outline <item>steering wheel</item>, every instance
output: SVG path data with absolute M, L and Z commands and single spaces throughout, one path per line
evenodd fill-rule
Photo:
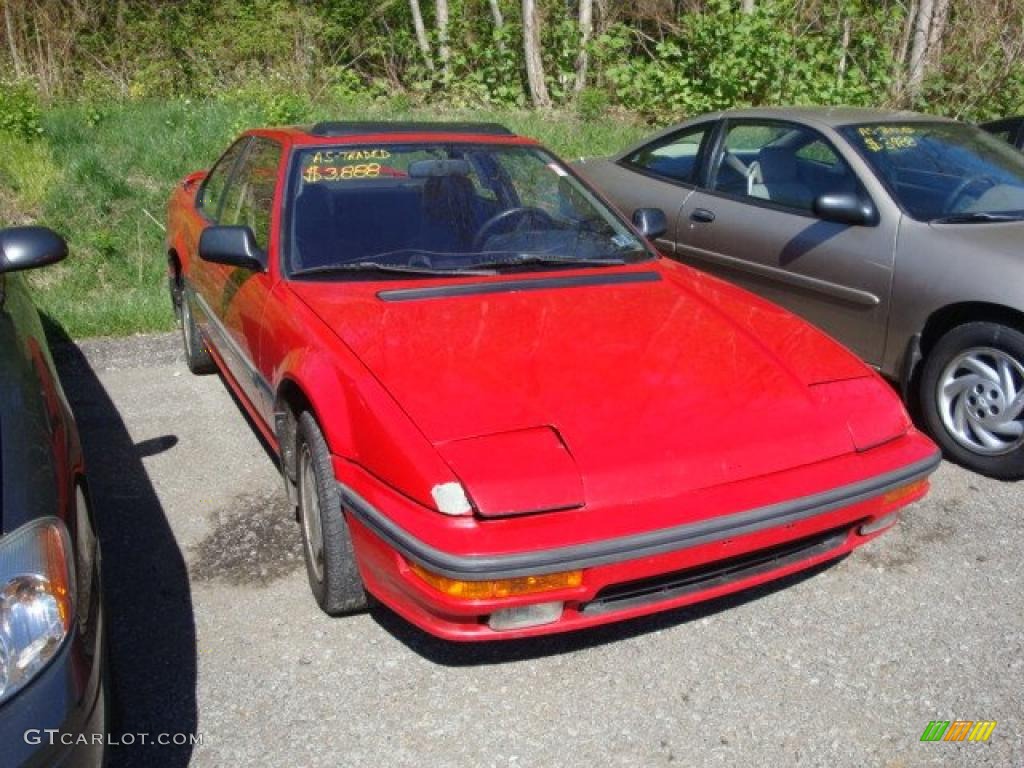
M 500 225 L 514 219 L 526 220 L 532 218 L 540 219 L 542 223 L 553 224 L 554 220 L 546 210 L 532 206 L 519 206 L 507 209 L 496 214 L 483 223 L 474 237 L 472 247 L 474 251 L 480 250 L 481 247 L 494 230 Z
M 995 186 L 996 182 L 990 176 L 976 175 L 967 177 L 960 182 L 944 200 L 944 209 L 951 211 L 959 211 L 954 206 L 967 191 L 977 184 L 982 183 L 986 185 L 982 192 Z

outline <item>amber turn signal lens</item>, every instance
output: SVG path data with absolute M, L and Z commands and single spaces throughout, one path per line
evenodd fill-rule
M 498 580 L 468 581 L 453 579 L 432 572 L 415 563 L 410 563 L 411 570 L 427 583 L 444 594 L 454 598 L 472 600 L 500 598 L 545 592 L 561 589 L 579 587 L 582 583 L 582 570 Z
M 882 497 L 883 503 L 888 504 L 899 502 L 911 497 L 928 488 L 928 479 L 922 479 L 886 492 Z

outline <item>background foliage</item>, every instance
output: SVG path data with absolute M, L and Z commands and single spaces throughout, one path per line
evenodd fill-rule
M 430 38 L 427 56 L 416 43 L 409 0 L 52 0 L 4 0 L 3 111 L 26 82 L 46 100 L 100 101 L 177 97 L 208 98 L 261 88 L 316 100 L 357 95 L 374 98 L 403 93 L 416 102 L 467 105 L 525 106 L 527 99 L 520 0 L 497 0 L 499 27 L 486 0 L 418 0 Z M 1021 109 L 1024 96 L 1024 4 L 1017 0 L 692 0 L 581 0 L 596 7 L 586 85 L 603 93 L 609 103 L 657 120 L 681 118 L 714 107 L 782 102 L 902 105 L 973 119 Z M 580 0 L 538 0 L 542 19 L 542 52 L 547 86 L 555 105 L 572 104 L 581 37 L 576 15 Z M 925 9 L 941 18 L 922 64 L 923 83 L 907 87 L 912 68 L 914 23 Z M 441 62 L 435 6 L 449 6 L 448 62 Z
M 713 109 L 779 103 L 905 106 L 971 120 L 1024 112 L 1024 3 L 1014 0 L 636 0 L 253 0 L 0 0 L 0 226 L 40 220 L 68 235 L 74 258 L 31 276 L 44 310 L 74 336 L 167 329 L 174 323 L 163 287 L 163 209 L 172 185 L 188 171 L 209 166 L 231 137 L 250 125 L 295 123 L 325 118 L 495 119 L 540 139 L 565 156 L 610 153 L 659 125 Z M 530 110 L 537 97 L 526 75 L 522 8 L 537 2 L 543 81 L 554 110 Z M 426 27 L 422 42 L 413 27 L 413 5 L 420 7 Z M 581 2 L 594 7 L 592 29 L 579 24 Z M 448 28 L 437 25 L 441 6 L 447 7 Z M 925 8 L 935 21 L 921 35 Z

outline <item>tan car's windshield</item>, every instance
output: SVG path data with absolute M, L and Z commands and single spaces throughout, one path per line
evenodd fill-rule
M 973 222 L 1000 221 L 1024 217 L 1024 154 L 975 127 L 957 123 L 910 122 L 855 125 L 841 129 L 847 138 L 869 163 L 903 209 L 916 219 L 928 221 L 940 220 Z

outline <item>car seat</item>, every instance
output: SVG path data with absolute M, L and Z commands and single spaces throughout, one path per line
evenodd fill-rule
M 787 206 L 809 210 L 812 204 L 813 196 L 811 190 L 799 179 L 796 157 L 792 151 L 784 147 L 765 147 L 760 150 L 757 161 L 751 165 L 748 177 L 748 192 L 750 196 L 768 200 Z
M 423 243 L 431 250 L 451 252 L 461 252 L 467 249 L 477 229 L 476 201 L 477 197 L 473 184 L 467 177 L 459 175 L 447 175 L 428 178 L 423 190 Z

